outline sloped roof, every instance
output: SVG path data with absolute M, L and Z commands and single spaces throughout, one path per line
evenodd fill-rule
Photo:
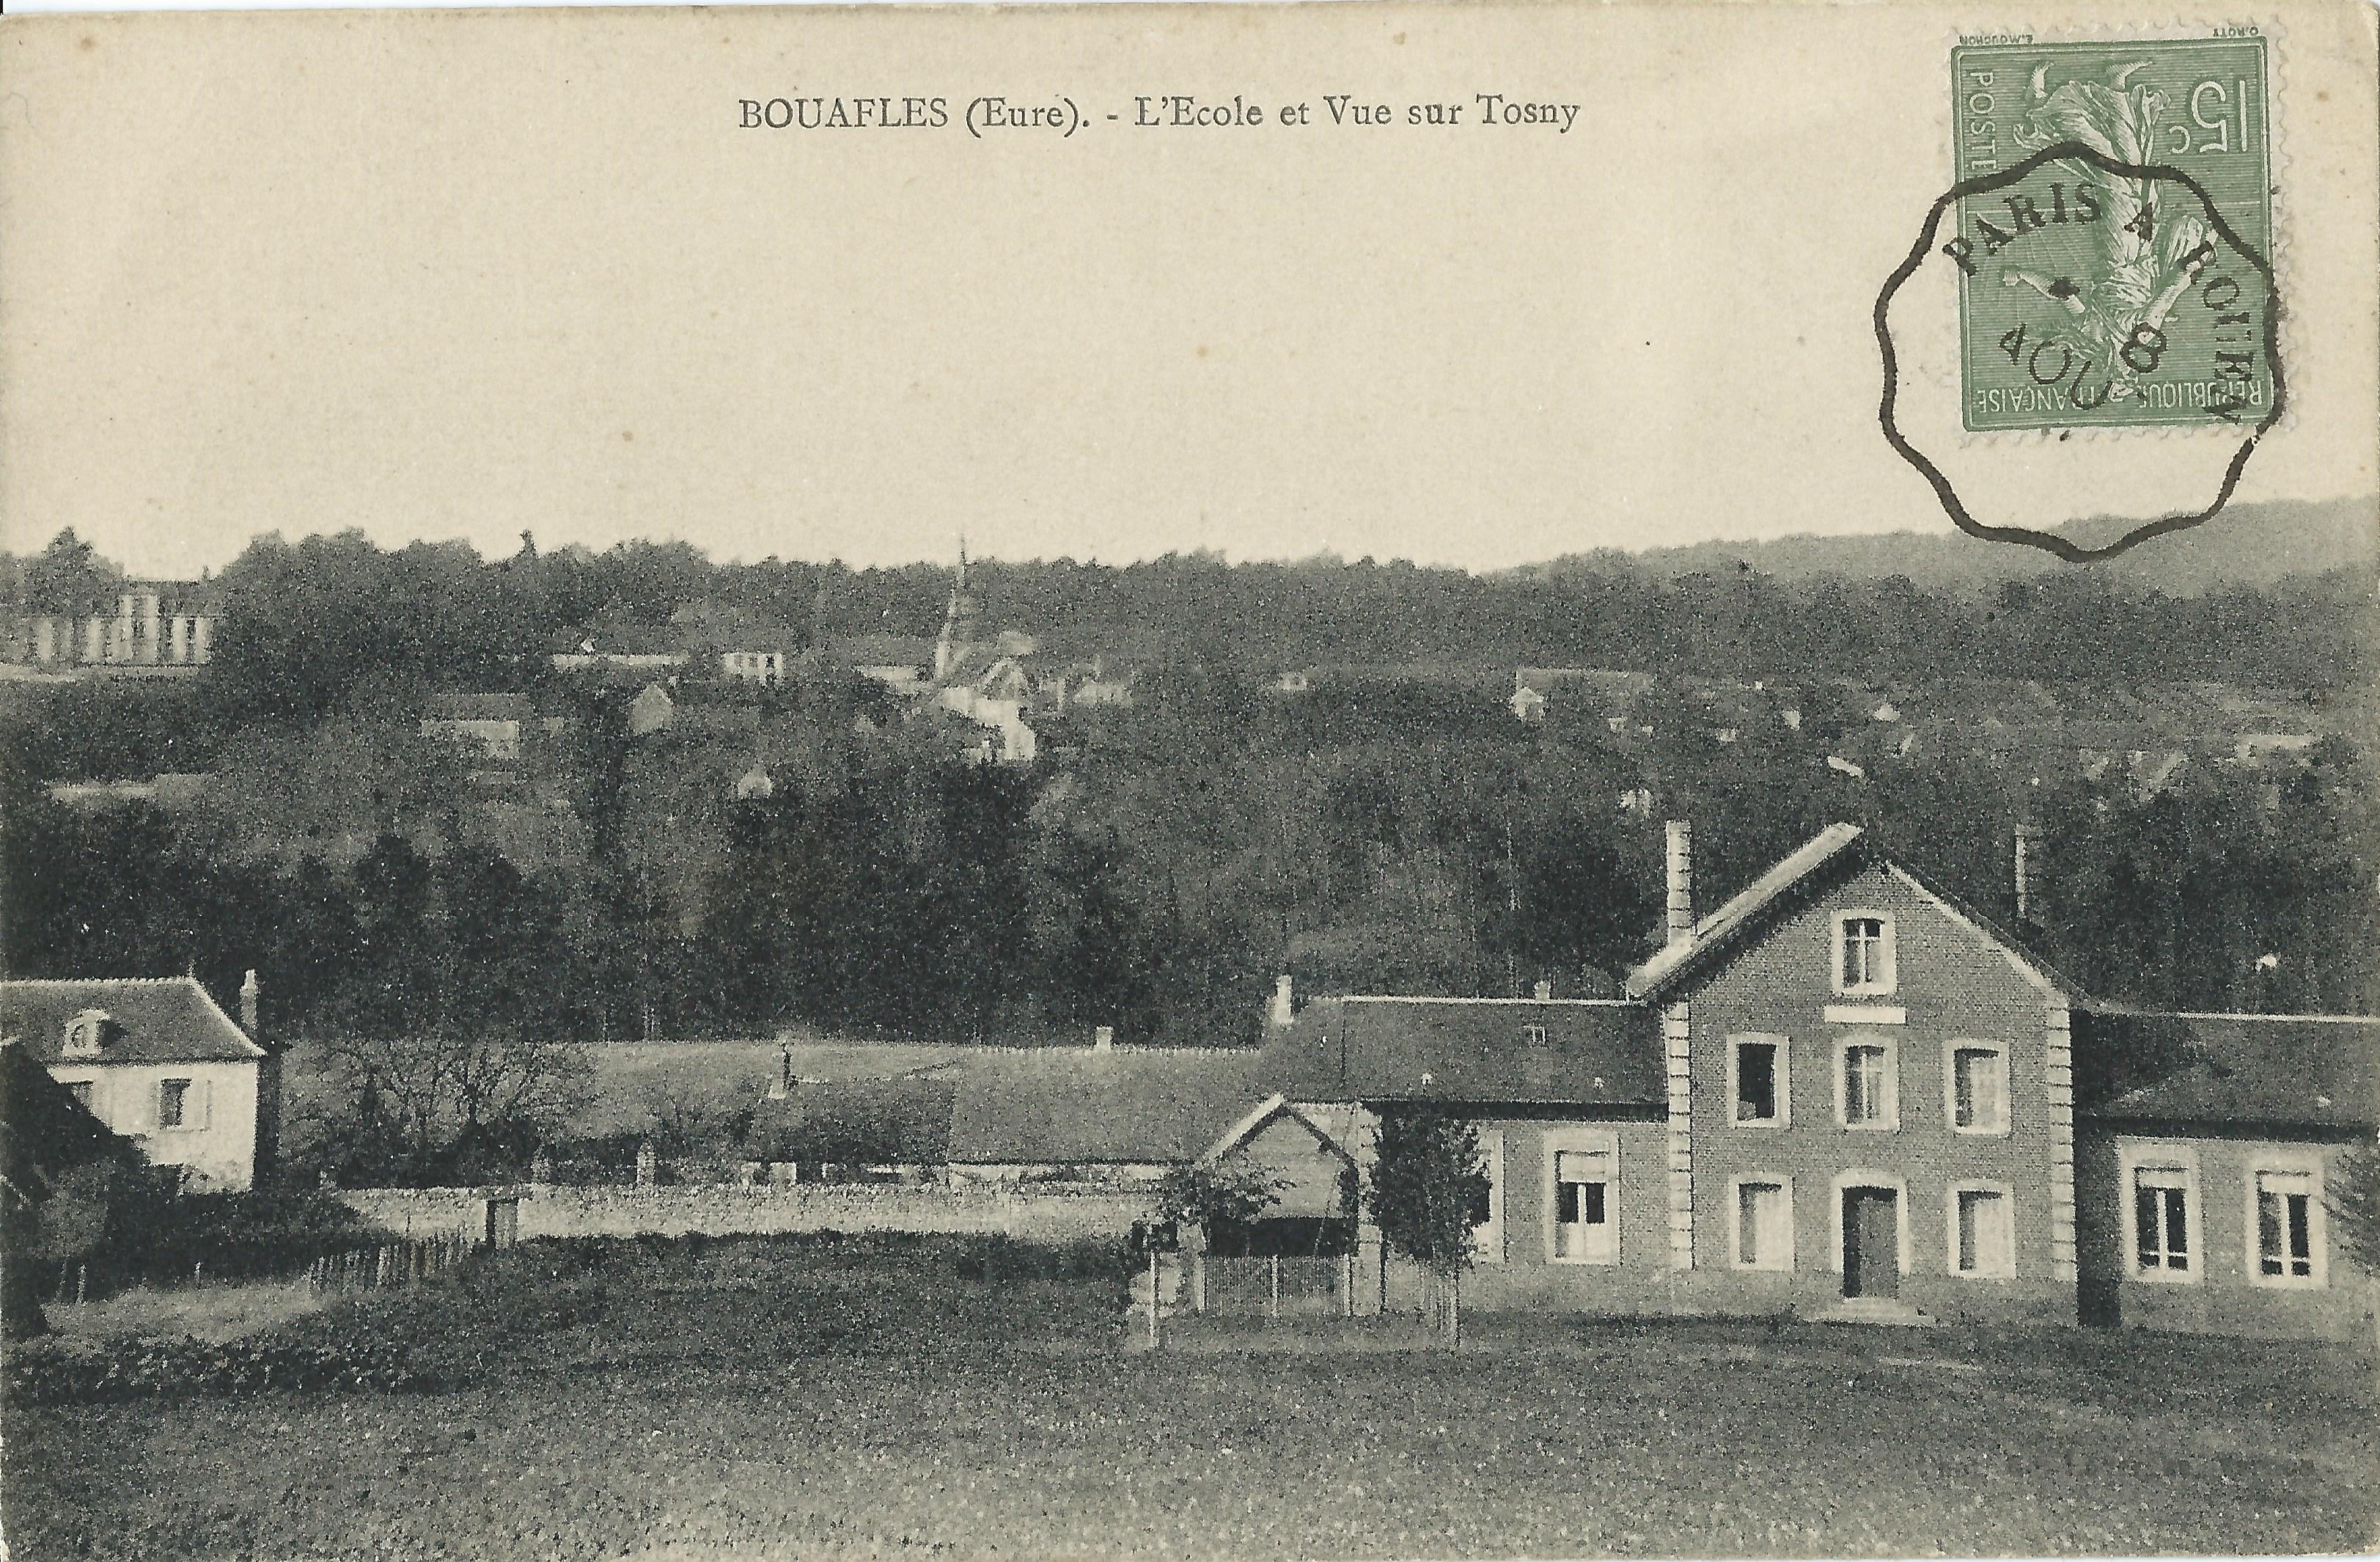
M 951 1071 L 955 1092 L 948 1158 L 955 1164 L 1082 1164 L 1176 1162 L 1195 1159 L 1272 1091 L 1264 1085 L 1265 1055 L 1254 1049 L 1135 1049 L 1103 1052 L 1066 1047 L 977 1056 Z
M 1670 982 L 1688 967 L 1731 942 L 1767 910 L 1822 868 L 1840 858 L 1862 840 L 1864 833 L 1855 824 L 1835 824 L 1784 858 L 1709 916 L 1697 921 L 1692 938 L 1667 946 L 1630 973 L 1625 985 L 1630 994 L 1644 996 Z
M 761 1102 L 745 1141 L 748 1155 L 767 1161 L 844 1160 L 871 1165 L 941 1165 L 947 1158 L 954 1086 L 949 1079 L 912 1076 L 802 1082 L 784 1099 Z
M 91 1061 L 105 1063 L 166 1063 L 249 1060 L 266 1056 L 265 1050 L 249 1038 L 194 978 L 177 977 L 159 979 L 34 980 L 0 982 L 0 1035 L 19 1038 L 30 1057 L 46 1065 L 59 1061 L 67 1021 L 85 1010 L 104 1010 L 118 1030 L 101 1054 Z
M 2075 1012 L 2073 1026 L 2076 1103 L 2080 1117 L 2114 1123 L 2212 1124 L 2369 1130 L 2380 1127 L 2380 1018 L 2195 1013 L 2161 1014 L 2097 1007 Z
M 1830 871 L 1846 865 L 1882 862 L 1983 942 L 1992 945 L 2032 982 L 2079 995 L 2082 990 L 2048 963 L 1983 916 L 1926 882 L 1900 858 L 1856 825 L 1832 824 L 1782 860 L 1708 917 L 1697 921 L 1692 938 L 1665 946 L 1629 974 L 1625 989 L 1635 997 L 1649 1000 L 1735 944 L 1800 889 L 1826 880 Z
M 1318 1000 L 1302 1011 L 1268 1048 L 1275 1087 L 1293 1100 L 1443 1101 L 1645 1105 L 1667 1100 L 1658 1013 L 1645 1005 L 1624 1000 L 1554 1000 L 1353 996 Z

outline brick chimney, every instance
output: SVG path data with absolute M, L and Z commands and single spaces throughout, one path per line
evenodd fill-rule
M 1666 921 L 1667 943 L 1675 946 L 1692 939 L 1694 924 L 1692 894 L 1692 846 L 1691 824 L 1688 821 L 1678 820 L 1667 822 L 1666 881 L 1667 885 Z
M 781 1048 L 779 1068 L 768 1092 L 769 1100 L 785 1100 L 789 1097 L 792 1073 L 789 1049 Z
M 1275 989 L 1268 1009 L 1268 1027 L 1273 1029 L 1284 1028 L 1294 1022 L 1293 977 L 1282 974 L 1277 977 Z
M 260 1007 L 261 990 L 257 971 L 252 968 L 246 971 L 239 994 L 240 1021 L 242 1027 L 251 1041 L 261 1042 Z
M 1535 999 L 1541 1002 L 1550 1000 L 1552 994 L 1552 983 L 1549 980 L 1540 979 L 1535 982 L 1534 995 Z
M 1094 1028 L 1092 1048 L 1093 1052 L 1102 1054 L 1113 1052 L 1113 1026 L 1101 1025 Z

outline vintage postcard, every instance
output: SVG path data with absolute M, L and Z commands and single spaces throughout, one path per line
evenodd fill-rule
M 2366 4 L 1345 4 L 602 8 L 8 16 L 0 46 L 0 1556 L 42 1558 L 2055 1556 L 2349 1555 L 2380 1541 L 2380 13 Z

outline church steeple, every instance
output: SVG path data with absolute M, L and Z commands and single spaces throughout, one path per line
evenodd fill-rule
M 945 678 L 963 659 L 969 649 L 980 641 L 977 599 L 967 589 L 965 547 L 963 532 L 959 539 L 958 564 L 946 610 L 945 621 L 936 645 L 934 673 L 937 681 Z

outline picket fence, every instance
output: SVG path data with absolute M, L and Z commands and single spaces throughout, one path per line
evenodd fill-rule
M 316 1257 L 311 1267 L 311 1283 L 317 1294 L 340 1294 L 397 1287 L 441 1275 L 462 1264 L 475 1249 L 468 1232 L 451 1232 L 426 1238 L 356 1248 Z

